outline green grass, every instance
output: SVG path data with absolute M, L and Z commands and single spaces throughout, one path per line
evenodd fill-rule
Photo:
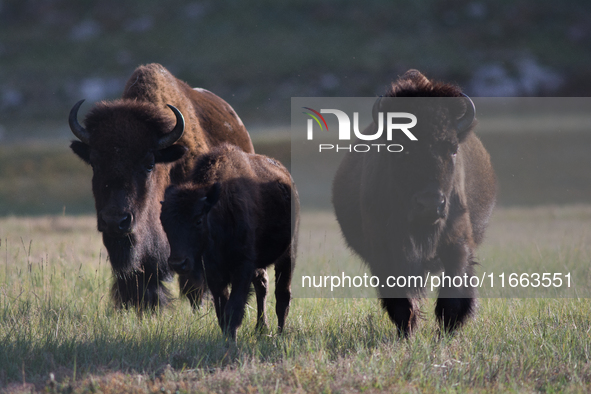
M 66 143 L 62 145 L 43 144 L 15 145 L 0 146 L 0 215 L 30 214 L 28 215 L 92 212 L 94 205 L 92 197 L 91 184 L 92 170 L 70 151 Z
M 498 204 L 504 206 L 515 206 L 551 204 L 591 203 L 591 177 L 588 170 L 591 166 L 591 157 L 588 153 L 588 148 L 591 144 L 591 134 L 584 129 L 584 123 L 577 121 L 575 127 L 556 133 L 550 128 L 536 130 L 517 130 L 505 127 L 513 122 L 506 117 L 498 121 L 482 122 L 484 130 L 479 135 L 490 154 L 498 179 L 499 189 Z M 0 216 L 15 215 L 68 214 L 95 213 L 91 187 L 92 170 L 71 152 L 66 141 L 57 143 L 13 144 L 0 146 Z M 304 204 L 327 210 L 331 209 L 329 193 L 333 175 L 341 159 L 319 163 L 317 157 L 295 156 L 298 161 L 293 161 L 289 135 L 283 127 L 257 131 L 252 137 L 257 152 L 276 158 L 291 169 Z M 302 168 L 308 176 L 300 179 Z M 299 166 L 294 174 L 294 162 Z
M 134 312 L 114 311 L 108 299 L 111 272 L 93 217 L 0 218 L 0 360 L 0 386 L 6 392 L 168 392 L 488 392 L 585 392 L 591 390 L 591 301 L 587 299 L 481 299 L 477 315 L 455 337 L 440 336 L 433 316 L 433 299 L 423 301 L 424 318 L 413 338 L 401 341 L 375 299 L 294 299 L 284 335 L 277 335 L 273 296 L 268 303 L 270 330 L 262 336 L 254 333 L 255 311 L 249 306 L 235 345 L 223 339 L 210 304 L 194 314 L 186 301 L 176 301 L 173 307 L 140 319 Z M 589 259 L 591 244 L 588 231 L 590 206 L 497 209 L 486 241 L 479 253 L 483 271 L 489 262 L 502 257 L 511 266 L 519 266 L 523 260 L 537 260 L 536 243 L 546 249 L 579 250 L 579 256 L 567 253 L 563 259 Z M 335 253 L 348 254 L 337 245 L 334 224 L 327 213 L 305 213 L 300 238 L 303 248 L 294 281 L 314 262 L 304 256 L 318 244 L 318 227 L 334 228 L 326 235 Z

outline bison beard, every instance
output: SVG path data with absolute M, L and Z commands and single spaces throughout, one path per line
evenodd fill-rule
M 78 123 L 77 116 L 82 100 L 72 108 L 69 118 L 70 128 L 79 141 L 73 141 L 71 147 L 75 154 L 93 167 L 92 185 L 97 215 L 97 227 L 103 234 L 103 241 L 108 252 L 114 276 L 114 282 L 111 293 L 115 305 L 139 310 L 153 310 L 168 303 L 170 295 L 163 282 L 171 279 L 173 274 L 168 265 L 169 246 L 159 220 L 161 205 L 166 187 L 185 181 L 190 174 L 195 157 L 224 142 L 230 142 L 247 152 L 254 152 L 249 135 L 237 114 L 224 100 L 204 89 L 193 89 L 175 77 L 159 64 L 149 64 L 136 69 L 126 84 L 122 99 L 98 103 L 88 112 L 84 127 Z M 205 284 L 189 276 L 179 275 L 181 294 L 186 295 L 194 307 L 199 306 Z
M 333 203 L 337 219 L 348 246 L 361 257 L 381 283 L 385 283 L 388 276 L 425 276 L 427 272 L 443 270 L 446 276 L 473 276 L 474 251 L 483 238 L 485 229 L 495 203 L 496 181 L 488 153 L 472 131 L 475 112 L 472 101 L 456 86 L 431 81 L 415 70 L 410 70 L 394 83 L 384 98 L 376 101 L 373 112 L 376 120 L 378 112 L 409 112 L 417 116 L 418 122 L 413 131 L 419 141 L 404 141 L 405 150 L 403 154 L 391 155 L 372 152 L 361 154 L 347 153 L 336 173 L 333 184 Z M 423 289 L 411 288 L 380 288 L 379 292 L 382 305 L 402 336 L 408 336 L 415 329 L 420 312 L 418 304 Z M 439 292 L 435 313 L 442 329 L 451 332 L 460 327 L 473 312 L 475 307 L 475 289 L 468 287 L 444 287 Z M 375 120 L 363 133 L 372 134 L 377 128 Z

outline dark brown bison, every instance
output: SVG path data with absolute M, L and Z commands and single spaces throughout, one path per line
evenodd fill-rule
M 380 142 L 389 144 L 398 143 L 403 146 L 403 152 L 388 152 L 346 153 L 333 182 L 333 203 L 337 218 L 346 242 L 369 266 L 373 274 L 379 277 L 381 284 L 386 284 L 387 276 L 425 276 L 428 271 L 444 270 L 446 276 L 472 276 L 475 248 L 483 239 L 485 229 L 495 203 L 496 181 L 488 153 L 473 132 L 475 111 L 473 102 L 456 86 L 430 81 L 417 70 L 410 70 L 394 83 L 384 98 L 376 101 L 373 111 L 374 121 L 363 134 L 376 134 L 379 115 L 389 112 L 404 112 L 414 114 L 419 122 L 410 130 L 417 140 L 412 142 L 403 132 L 392 133 L 392 141 L 386 141 L 385 133 Z M 417 301 L 422 292 L 409 282 L 398 282 L 402 287 L 379 287 L 382 305 L 403 336 L 409 335 L 415 327 L 419 313 Z M 475 309 L 475 291 L 471 286 L 441 287 L 434 312 L 442 328 L 450 332 L 460 326 Z
M 169 294 L 162 282 L 172 277 L 168 264 L 169 247 L 159 220 L 160 204 L 167 186 L 184 181 L 190 173 L 195 157 L 224 142 L 231 142 L 248 152 L 254 152 L 249 135 L 241 121 L 230 105 L 214 94 L 204 89 L 193 89 L 173 76 L 162 65 L 150 64 L 136 69 L 126 84 L 122 99 L 96 104 L 86 116 L 84 127 L 77 122 L 77 112 L 83 101 L 78 102 L 71 110 L 69 120 L 71 130 L 80 141 L 73 141 L 70 148 L 93 168 L 92 186 L 97 214 L 98 227 L 109 255 L 115 279 L 111 295 L 117 306 L 153 309 L 168 302 Z M 188 296 L 194 306 L 199 305 L 203 284 L 181 275 L 179 281 L 182 293 Z
M 283 330 L 291 299 L 291 282 L 295 259 L 299 204 L 296 190 L 288 171 L 276 161 L 263 155 L 248 154 L 231 145 L 223 145 L 198 158 L 191 180 L 185 184 L 170 186 L 166 191 L 161 214 L 161 220 L 172 250 L 168 263 L 172 269 L 182 274 L 204 277 L 213 297 L 218 321 L 223 331 L 235 339 L 237 329 L 242 321 L 251 281 L 254 285 L 257 300 L 257 328 L 266 326 L 265 306 L 268 284 L 266 268 L 274 263 L 276 276 L 276 309 L 279 332 Z

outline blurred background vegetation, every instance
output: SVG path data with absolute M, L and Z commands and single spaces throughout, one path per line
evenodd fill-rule
M 105 0 L 98 2 L 66 0 L 0 0 L 0 215 L 93 212 L 90 190 L 90 171 L 67 151 L 67 141 L 72 137 L 65 121 L 72 104 L 84 97 L 89 102 L 120 97 L 126 79 L 140 63 L 160 62 L 179 78 L 217 93 L 232 105 L 245 122 L 261 152 L 289 161 L 288 127 L 291 96 L 373 96 L 381 94 L 392 80 L 409 68 L 416 68 L 432 78 L 458 83 L 470 96 L 588 96 L 591 88 L 591 3 L 586 0 L 505 0 L 343 1 L 205 1 Z M 512 194 L 509 186 L 499 200 L 503 204 L 591 202 L 590 190 L 568 194 L 554 193 L 551 198 L 543 189 L 529 189 L 528 195 Z M 511 168 L 524 158 L 511 133 L 489 141 L 495 159 L 494 145 L 499 147 L 499 166 Z M 568 168 L 577 167 L 578 174 L 569 189 L 584 187 L 585 171 L 591 163 L 584 155 L 576 155 L 577 161 L 568 155 Z M 538 164 L 545 165 L 543 150 L 529 163 L 542 186 L 554 191 L 554 185 L 545 181 Z M 583 130 L 568 140 L 579 150 L 588 142 Z M 515 173 L 499 173 L 501 186 L 515 180 Z

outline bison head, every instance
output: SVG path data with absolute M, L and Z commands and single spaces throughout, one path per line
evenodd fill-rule
M 179 274 L 185 274 L 191 272 L 198 277 L 202 277 L 201 260 L 210 236 L 210 228 L 212 224 L 208 214 L 213 206 L 218 202 L 220 194 L 220 184 L 216 183 L 209 187 L 198 187 L 187 185 L 169 187 L 165 193 L 165 198 L 162 204 L 161 223 L 169 241 L 171 252 L 168 262 L 170 267 Z
M 411 141 L 402 133 L 393 135 L 394 143 L 400 143 L 404 148 L 402 152 L 395 154 L 389 174 L 394 176 L 397 186 L 392 192 L 398 196 L 411 226 L 422 228 L 428 226 L 441 225 L 449 213 L 450 199 L 461 199 L 462 181 L 462 145 L 471 131 L 475 116 L 475 108 L 471 99 L 455 87 L 432 82 L 415 70 L 411 70 L 394 83 L 387 97 L 379 98 L 373 106 L 374 126 L 378 123 L 377 115 L 381 113 L 394 112 L 408 112 L 414 114 L 418 121 L 412 132 L 418 141 Z
M 119 100 L 99 103 L 86 115 L 85 128 L 77 122 L 78 110 L 84 100 L 75 105 L 70 112 L 69 123 L 72 132 L 81 141 L 72 141 L 71 148 L 79 157 L 92 166 L 93 172 L 92 184 L 97 214 L 98 230 L 108 237 L 127 237 L 141 226 L 147 227 L 157 223 L 159 203 L 164 189 L 169 183 L 170 163 L 180 159 L 186 151 L 185 147 L 173 144 L 184 134 L 184 117 L 173 105 L 168 105 L 171 111 L 159 108 L 149 103 L 127 100 Z M 172 113 L 176 119 L 176 125 L 172 120 Z

